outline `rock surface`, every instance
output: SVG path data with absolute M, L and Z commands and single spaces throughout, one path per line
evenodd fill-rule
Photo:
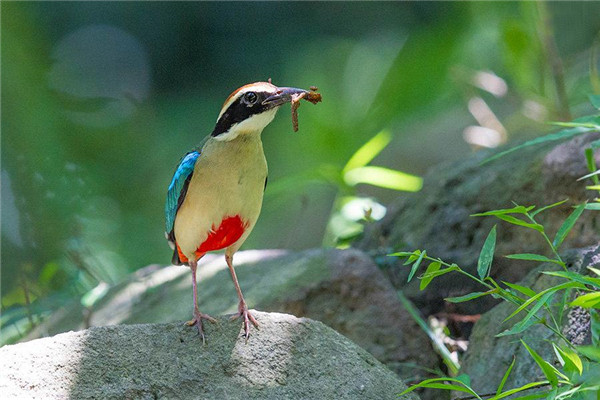
M 217 324 L 207 324 L 207 342 L 204 346 L 194 330 L 180 323 L 125 325 L 93 328 L 0 348 L 0 390 L 3 399 L 37 398 L 42 399 L 153 399 L 157 398 L 232 399 L 311 399 L 323 398 L 350 399 L 376 399 L 393 398 L 407 387 L 389 370 L 368 353 L 322 323 L 285 314 L 255 312 L 256 317 L 261 325 L 245 344 L 238 322 L 229 322 L 229 317 L 219 317 Z M 403 399 L 418 399 L 414 394 L 408 394 Z
M 479 393 L 494 393 L 504 374 L 515 356 L 516 363 L 506 384 L 505 390 L 523 385 L 527 383 L 544 379 L 543 373 L 518 339 L 523 340 L 547 361 L 557 361 L 549 340 L 557 341 L 557 337 L 547 328 L 541 325 L 533 325 L 522 334 L 499 337 L 494 336 L 520 321 L 518 316 L 504 323 L 504 319 L 514 311 L 515 307 L 508 303 L 503 302 L 486 313 L 481 318 L 474 326 L 467 352 L 462 363 L 461 372 L 470 375 L 472 387 Z M 575 344 L 589 344 L 591 337 L 589 313 L 573 313 L 563 319 L 567 322 L 562 332 Z M 587 266 L 600 266 L 600 245 L 589 248 L 569 251 L 563 256 L 571 270 L 582 271 Z M 530 272 L 519 284 L 531 288 L 537 292 L 566 281 L 564 279 L 541 274 L 540 271 L 557 270 L 556 264 L 543 264 Z
M 472 281 L 452 273 L 435 279 L 425 292 L 419 291 L 417 279 L 406 285 L 409 268 L 384 256 L 392 251 L 424 249 L 431 255 L 460 265 L 464 270 L 475 271 L 480 250 L 486 237 L 494 224 L 498 224 L 496 254 L 492 271 L 494 278 L 514 282 L 524 277 L 531 268 L 531 262 L 511 260 L 499 256 L 516 253 L 532 253 L 545 254 L 550 250 L 538 232 L 517 227 L 491 217 L 470 217 L 471 214 L 513 206 L 513 201 L 523 205 L 535 205 L 539 207 L 566 199 L 567 204 L 540 215 L 540 221 L 551 235 L 555 232 L 572 210 L 570 206 L 594 197 L 594 192 L 585 190 L 585 184 L 576 180 L 587 173 L 584 150 L 591 141 L 599 138 L 600 134 L 587 134 L 558 145 L 552 142 L 522 149 L 485 164 L 480 163 L 499 151 L 481 151 L 458 163 L 436 167 L 425 176 L 423 189 L 419 192 L 403 196 L 388 208 L 388 212 L 382 221 L 368 226 L 362 238 L 353 245 L 375 257 L 380 264 L 388 264 L 391 279 L 426 315 L 440 311 L 446 306 L 442 299 L 449 296 L 456 296 L 476 290 Z M 600 213 L 586 211 L 563 244 L 563 248 L 580 248 L 599 242 Z M 492 307 L 495 303 L 486 299 L 458 304 L 458 312 L 477 313 Z M 600 164 L 600 152 L 596 151 L 596 162 Z
M 318 320 L 333 328 L 364 348 L 404 378 L 412 381 L 423 377 L 423 371 L 410 366 L 415 364 L 434 369 L 439 362 L 427 337 L 398 301 L 394 288 L 369 257 L 357 250 L 318 249 L 295 253 L 280 251 L 247 251 L 236 254 L 235 263 L 239 281 L 249 306 L 260 310 L 290 313 Z M 163 267 L 155 266 L 140 271 L 130 280 L 110 289 L 107 295 L 90 310 L 88 319 L 91 326 L 182 321 L 190 319 L 192 309 L 191 274 L 188 267 Z M 214 255 L 203 259 L 198 269 L 199 293 L 199 304 L 202 312 L 214 315 L 236 312 L 237 308 L 237 297 L 223 257 Z M 82 307 L 74 304 L 71 309 L 59 311 L 35 331 L 30 337 L 59 333 L 69 329 L 82 329 Z

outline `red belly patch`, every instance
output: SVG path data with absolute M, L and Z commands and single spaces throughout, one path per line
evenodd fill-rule
M 224 249 L 235 243 L 243 234 L 248 225 L 243 222 L 239 215 L 235 215 L 235 216 L 224 218 L 217 229 L 213 224 L 213 228 L 206 239 L 198 248 L 195 252 L 198 259 L 207 252 Z M 188 262 L 188 260 L 177 245 L 177 249 L 181 262 Z

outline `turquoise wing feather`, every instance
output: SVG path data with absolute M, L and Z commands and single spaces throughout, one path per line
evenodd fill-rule
M 166 231 L 169 241 L 174 242 L 175 237 L 173 232 L 175 219 L 177 212 L 183 201 L 187 192 L 187 189 L 192 176 L 197 159 L 200 155 L 200 151 L 191 151 L 184 156 L 180 162 L 176 170 L 169 186 L 167 196 L 165 208 L 166 224 Z

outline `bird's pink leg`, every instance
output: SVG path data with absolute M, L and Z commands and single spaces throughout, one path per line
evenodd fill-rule
M 196 326 L 204 344 L 205 342 L 205 335 L 204 335 L 202 319 L 208 320 L 212 323 L 216 323 L 216 320 L 210 316 L 206 314 L 201 313 L 198 307 L 197 294 L 197 284 L 196 275 L 197 265 L 197 261 L 190 260 L 189 265 L 192 271 L 193 287 L 193 291 L 194 313 L 193 311 L 194 318 L 186 323 L 189 326 Z
M 239 316 L 243 317 L 244 331 L 244 336 L 247 341 L 250 333 L 250 321 L 257 329 L 259 325 L 256 319 L 252 315 L 249 311 L 247 305 L 245 301 L 240 287 L 238 281 L 232 262 L 232 256 L 226 255 L 225 258 L 231 274 L 233 282 L 237 292 L 239 300 L 238 310 L 238 314 L 233 316 L 232 319 L 237 319 Z

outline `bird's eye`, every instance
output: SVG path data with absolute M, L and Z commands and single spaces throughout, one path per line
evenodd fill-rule
M 258 97 L 256 93 L 254 92 L 248 92 L 244 95 L 244 99 L 245 101 L 248 105 L 252 105 L 256 103 L 258 99 Z

